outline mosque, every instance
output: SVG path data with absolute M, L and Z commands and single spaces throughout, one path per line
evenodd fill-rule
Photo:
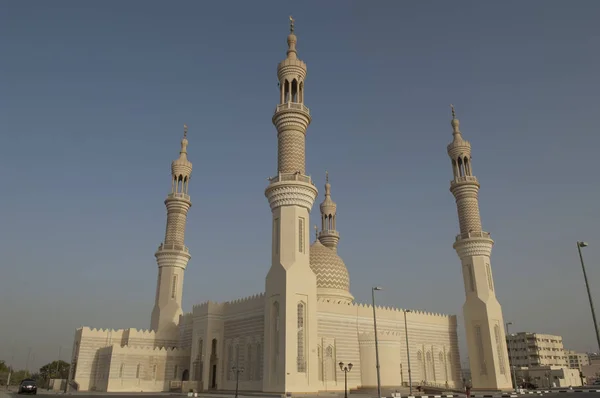
M 310 244 L 309 214 L 318 195 L 317 187 L 306 172 L 305 155 L 305 135 L 311 120 L 310 109 L 304 104 L 304 84 L 307 73 L 307 65 L 298 58 L 292 19 L 286 58 L 278 64 L 279 96 L 272 121 L 277 131 L 278 149 L 277 174 L 270 179 L 265 194 L 272 212 L 272 255 L 263 293 L 222 303 L 209 301 L 194 306 L 191 312 L 182 313 L 183 276 L 191 254 L 184 240 L 187 215 L 192 203 L 188 191 L 192 170 L 188 155 L 187 126 L 184 130 L 179 157 L 172 162 L 171 188 L 165 201 L 167 216 L 165 239 L 155 253 L 158 266 L 156 295 L 149 330 L 80 328 L 75 333 L 69 380 L 70 387 L 80 391 L 137 392 L 234 390 L 238 382 L 240 391 L 299 394 L 344 390 L 344 368 L 354 364 L 347 376 L 349 389 L 374 389 L 378 384 L 387 391 L 401 386 L 426 384 L 446 388 L 462 388 L 456 316 L 356 303 L 350 289 L 350 275 L 338 252 L 337 208 L 328 178 L 320 207 L 321 225 L 314 242 Z M 453 241 L 461 261 L 466 299 L 463 309 L 473 389 L 506 390 L 511 386 L 501 307 L 496 298 L 490 263 L 492 241 L 489 233 L 482 231 L 478 205 L 478 180 L 472 173 L 470 143 L 463 138 L 452 108 L 453 141 L 447 147 L 454 175 L 449 188 L 456 198 L 461 233 Z

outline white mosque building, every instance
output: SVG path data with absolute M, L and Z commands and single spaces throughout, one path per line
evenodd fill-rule
M 321 228 L 314 243 L 310 244 L 309 214 L 317 197 L 317 189 L 305 169 L 305 135 L 311 120 L 309 108 L 304 104 L 304 83 L 307 73 L 307 65 L 297 57 L 293 20 L 286 58 L 277 65 L 280 94 L 272 120 L 277 130 L 278 148 L 278 169 L 264 192 L 272 212 L 272 263 L 266 276 L 265 291 L 253 296 L 220 303 L 210 301 L 194 306 L 190 313 L 181 312 L 184 273 L 191 256 L 184 239 L 187 213 L 192 205 L 188 191 L 192 169 L 188 156 L 187 127 L 184 131 L 179 158 L 172 162 L 171 190 L 166 199 L 167 221 L 165 238 L 155 254 L 158 265 L 158 281 L 150 330 L 124 329 L 117 330 L 83 327 L 76 330 L 71 363 L 70 385 L 80 391 L 165 391 L 180 389 L 184 391 L 234 390 L 238 379 L 240 390 L 295 394 L 344 390 L 344 373 L 338 363 L 353 363 L 353 370 L 347 374 L 349 389 L 374 389 L 379 383 L 386 390 L 408 385 L 410 377 L 414 385 L 425 384 L 448 388 L 462 388 L 456 316 L 369 305 L 355 302 L 350 290 L 350 275 L 338 252 L 340 234 L 336 228 L 336 207 L 328 180 L 321 206 Z M 448 147 L 453 173 L 450 190 L 456 198 L 461 232 L 455 239 L 454 246 L 462 262 L 466 298 L 464 314 L 473 388 L 504 390 L 511 387 L 501 308 L 496 298 L 490 264 L 492 241 L 489 233 L 482 231 L 477 198 L 479 184 L 472 172 L 470 143 L 463 139 L 453 110 L 453 141 Z

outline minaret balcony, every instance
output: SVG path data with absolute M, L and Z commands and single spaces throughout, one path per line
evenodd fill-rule
M 186 253 L 189 253 L 189 248 L 184 245 L 176 244 L 167 244 L 163 243 L 159 246 L 157 251 L 182 251 Z
M 166 197 L 169 199 L 184 199 L 188 201 L 190 201 L 190 195 L 183 193 L 171 193 Z
M 464 239 L 475 238 L 480 238 L 491 239 L 491 235 L 489 232 L 481 231 L 470 231 L 472 232 L 463 233 L 456 236 L 455 241 L 457 242 Z
M 273 177 L 268 178 L 270 183 L 274 183 L 286 181 L 298 181 L 310 184 L 314 186 L 315 185 L 312 180 L 310 176 L 305 175 L 298 173 L 278 173 L 278 175 Z
M 304 112 L 308 115 L 310 115 L 310 111 L 308 107 L 301 103 L 290 102 L 286 102 L 286 103 L 281 104 L 276 107 L 275 113 L 286 110 L 298 110 Z
M 337 230 L 333 230 L 325 229 L 326 230 L 322 230 L 319 232 L 319 236 L 324 236 L 326 235 L 335 236 L 339 238 L 340 234 L 339 233 Z
M 451 184 L 468 183 L 478 183 L 478 181 L 476 177 L 474 176 L 462 176 L 458 177 L 454 178 L 456 179 L 451 180 Z

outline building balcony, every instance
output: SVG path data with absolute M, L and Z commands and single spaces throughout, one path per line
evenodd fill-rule
M 183 251 L 189 254 L 189 248 L 184 245 L 174 244 L 166 244 L 162 243 L 158 248 L 158 251 L 164 251 L 168 250 Z
M 321 230 L 319 233 L 319 235 L 331 235 L 339 237 L 339 232 L 336 230 L 332 230 L 324 229 L 326 230 Z
M 278 175 L 273 177 L 268 178 L 270 183 L 274 183 L 286 181 L 298 181 L 310 184 L 314 186 L 315 185 L 312 181 L 311 177 L 309 176 L 298 173 L 278 173 Z
M 285 110 L 297 110 L 302 111 L 309 115 L 310 115 L 310 111 L 308 107 L 301 103 L 289 102 L 288 102 L 281 104 L 277 105 L 275 112 L 276 113 Z

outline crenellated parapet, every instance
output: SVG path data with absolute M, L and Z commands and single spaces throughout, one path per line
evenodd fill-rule
M 373 318 L 373 309 L 372 305 L 368 304 L 354 302 L 350 303 L 340 300 L 318 299 L 318 311 L 368 318 Z M 455 324 L 457 316 L 418 310 L 410 310 L 407 314 L 408 319 L 415 322 L 446 324 Z M 388 306 L 376 306 L 376 310 L 377 318 L 387 319 L 395 321 L 403 321 L 404 317 L 404 309 Z
M 193 306 L 193 317 L 196 317 L 210 315 L 231 315 L 256 310 L 263 310 L 265 295 L 263 293 L 253 295 L 225 302 L 219 302 L 209 301 Z

